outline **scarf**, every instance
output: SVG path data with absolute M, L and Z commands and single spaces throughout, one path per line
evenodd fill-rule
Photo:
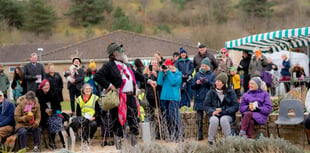
M 220 100 L 221 104 L 224 98 L 223 90 L 220 90 L 216 89 L 217 95 L 219 96 Z
M 30 104 L 26 104 L 24 110 L 24 112 L 31 112 L 32 108 L 34 107 L 34 103 Z
M 86 95 L 81 96 L 83 97 L 84 104 L 85 103 L 89 100 L 89 99 L 91 95 L 86 96 L 88 95 Z

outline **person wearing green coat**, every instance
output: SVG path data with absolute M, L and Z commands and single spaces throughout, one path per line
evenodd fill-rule
M 5 97 L 7 98 L 7 91 L 10 85 L 10 83 L 8 77 L 4 72 L 4 69 L 2 64 L 0 64 L 0 90 L 3 91 Z

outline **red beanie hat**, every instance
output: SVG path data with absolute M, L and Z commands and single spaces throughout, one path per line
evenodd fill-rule
M 38 90 L 39 88 L 39 90 L 43 88 L 48 81 L 48 83 L 50 82 L 46 79 L 42 80 L 42 82 L 40 84 Z

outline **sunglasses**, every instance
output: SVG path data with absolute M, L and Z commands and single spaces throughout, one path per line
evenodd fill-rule
M 226 54 L 226 52 L 221 52 L 221 54 Z

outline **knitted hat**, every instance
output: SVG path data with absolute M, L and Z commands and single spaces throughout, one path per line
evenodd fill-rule
M 235 67 L 230 67 L 229 70 L 231 71 L 235 71 Z
M 217 75 L 216 80 L 220 80 L 223 84 L 227 84 L 228 78 L 227 74 L 223 72 L 222 72 Z
M 187 54 L 187 52 L 182 46 L 180 49 L 180 54 L 185 53 Z
M 110 43 L 107 48 L 107 51 L 110 56 L 111 54 L 119 49 L 120 49 L 124 46 L 122 44 L 120 45 L 117 44 L 113 42 L 114 43 Z
M 252 77 L 251 80 L 253 80 L 256 84 L 259 89 L 260 89 L 262 84 L 262 80 L 258 77 Z
M 208 57 L 206 57 L 202 60 L 201 64 L 205 64 L 209 66 L 210 68 L 210 61 Z
M 96 68 L 96 64 L 95 61 L 90 61 L 89 68 L 94 69 L 92 68 Z
M 166 59 L 164 63 L 164 65 L 168 66 L 169 65 L 175 66 L 174 65 L 174 64 L 173 60 L 169 59 Z

